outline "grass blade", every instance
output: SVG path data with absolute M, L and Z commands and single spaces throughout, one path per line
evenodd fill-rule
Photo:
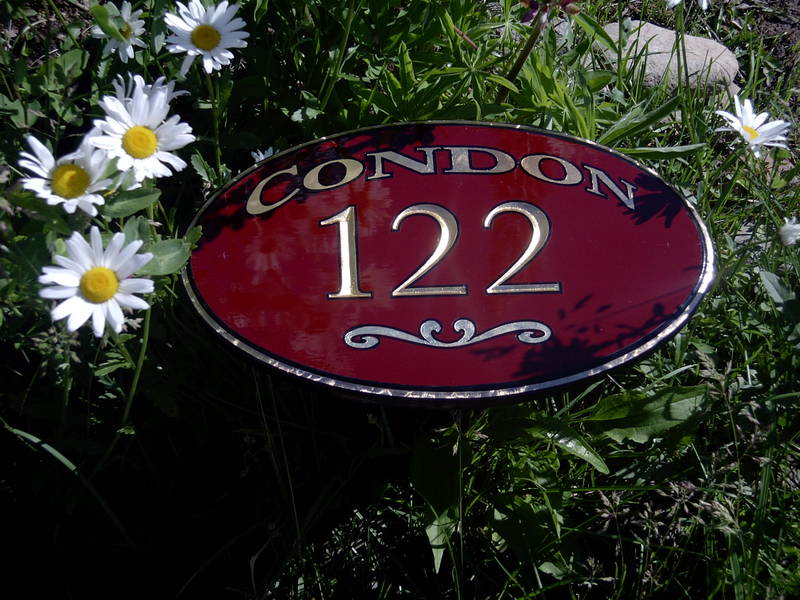
M 104 499 L 87 478 L 82 475 L 76 465 L 59 451 L 37 437 L 25 431 L 5 425 L 6 429 L 22 440 L 34 447 L 42 450 L 54 458 L 75 475 L 92 495 L 93 495 L 116 528 L 117 528 L 128 543 L 133 543 L 122 523 Z

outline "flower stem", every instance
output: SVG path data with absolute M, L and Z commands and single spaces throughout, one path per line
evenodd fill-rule
M 212 107 L 212 124 L 214 136 L 214 147 L 215 163 L 218 176 L 222 177 L 222 167 L 220 141 L 219 130 L 219 109 L 217 101 L 217 95 L 210 74 L 206 72 L 205 77 L 207 87 Z
M 62 403 L 61 410 L 61 419 L 60 428 L 64 428 L 66 426 L 67 412 L 72 384 L 72 380 L 71 363 L 68 358 L 65 364 L 65 372 L 64 374 Z
M 134 374 L 122 418 L 121 427 L 126 425 L 129 417 L 133 399 L 136 393 L 144 361 L 146 357 L 146 352 L 148 344 L 150 328 L 152 309 L 148 309 L 145 313 L 144 319 L 142 340 Z
M 128 423 L 133 401 L 137 391 L 138 385 L 144 362 L 148 345 L 152 308 L 145 312 L 143 328 L 142 340 L 132 381 L 128 393 L 119 428 L 117 429 L 111 443 L 101 459 L 95 468 L 93 473 L 97 473 L 111 456 L 123 433 L 123 430 Z
M 0 82 L 1 80 L 7 92 L 7 96 L 10 98 L 19 100 L 20 96 L 15 87 L 10 86 L 8 81 L 2 71 L 0 71 Z
M 80 46 L 70 30 L 67 23 L 62 14 L 53 0 L 47 0 L 48 3 L 58 19 L 61 23 L 67 35 L 70 39 L 76 48 L 80 48 Z
M 715 183 L 719 185 L 720 192 L 719 196 L 713 204 L 706 202 L 704 208 L 706 213 L 711 220 L 715 219 L 719 213 L 722 213 L 726 207 L 728 199 L 733 189 L 738 177 L 741 168 L 742 160 L 737 160 L 735 163 L 735 169 L 733 175 L 728 180 L 727 186 L 714 179 L 718 179 L 716 175 L 710 178 L 706 181 L 706 187 L 709 188 Z
M 531 24 L 532 31 L 516 60 L 505 76 L 507 80 L 513 83 L 529 56 L 542 31 L 540 25 L 543 15 L 548 9 L 548 3 L 542 3 L 536 13 Z M 505 101 L 509 92 L 508 88 L 502 87 L 497 96 L 496 103 L 501 104 Z
M 689 76 L 685 42 L 685 23 L 684 6 L 681 4 L 676 7 L 676 38 L 674 51 L 677 63 L 677 88 L 680 95 L 685 98 L 683 94 L 684 89 L 689 87 Z
M 344 31 L 340 43 L 334 68 L 325 84 L 320 103 L 320 111 L 324 110 L 331 95 L 334 87 L 339 78 L 339 75 L 346 51 L 352 24 L 356 11 L 354 5 L 356 0 L 349 0 L 347 18 Z

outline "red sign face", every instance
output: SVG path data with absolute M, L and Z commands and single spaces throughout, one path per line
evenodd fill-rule
M 637 358 L 676 333 L 684 325 L 708 289 L 713 277 L 713 251 L 709 235 L 692 207 L 655 174 L 618 153 L 583 140 L 519 126 L 460 122 L 387 125 L 328 137 L 276 155 L 248 170 L 209 200 L 193 222 L 204 231 L 183 278 L 195 306 L 222 337 L 265 363 L 309 380 L 357 392 L 450 403 L 454 400 L 492 398 L 547 389 L 597 374 Z

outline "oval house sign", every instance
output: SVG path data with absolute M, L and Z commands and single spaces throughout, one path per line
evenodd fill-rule
M 460 122 L 392 124 L 323 138 L 274 156 L 243 173 L 209 200 L 192 223 L 203 231 L 183 278 L 195 307 L 220 335 L 255 358 L 287 373 L 346 390 L 442 403 L 455 400 L 493 398 L 548 389 L 589 377 L 636 359 L 678 332 L 698 305 L 713 279 L 713 250 L 707 230 L 692 207 L 654 173 L 619 153 L 577 138 L 519 126 Z

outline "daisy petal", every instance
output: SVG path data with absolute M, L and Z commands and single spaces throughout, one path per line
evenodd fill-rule
M 116 299 L 110 299 L 104 306 L 108 320 L 114 331 L 118 333 L 121 332 L 125 318 L 118 302 Z
M 33 151 L 39 163 L 48 169 L 53 167 L 55 163 L 53 155 L 41 142 L 33 136 L 29 135 L 25 138 L 28 144 Z
M 181 75 L 186 75 L 194 60 L 194 56 L 190 54 L 186 57 L 184 59 L 182 63 L 180 71 Z
M 153 256 L 151 253 L 144 253 L 130 258 L 126 263 L 119 266 L 115 271 L 120 281 L 127 279 L 129 276 L 137 271 L 151 260 Z
M 95 337 L 102 337 L 105 327 L 105 317 L 103 307 L 102 305 L 95 305 L 92 309 L 91 315 L 92 319 L 92 326 Z
M 121 306 L 136 309 L 143 310 L 149 308 L 149 304 L 140 298 L 131 294 L 119 293 L 119 292 L 114 296 Z
M 135 240 L 123 248 L 115 258 L 113 261 L 110 260 L 107 266 L 116 272 L 118 277 L 123 278 L 128 276 L 126 275 L 120 275 L 120 269 L 125 266 L 125 265 L 144 243 L 140 240 Z
M 51 316 L 54 321 L 60 320 L 66 317 L 74 311 L 76 307 L 81 304 L 85 304 L 84 300 L 78 296 L 73 296 L 60 303 L 52 309 Z
M 90 239 L 93 256 L 93 265 L 105 266 L 103 263 L 103 256 L 104 256 L 102 240 L 98 226 L 92 226 L 90 230 Z
M 43 272 L 44 274 L 39 277 L 39 282 L 45 284 L 56 284 L 62 286 L 67 286 L 75 288 L 80 284 L 80 275 L 74 271 L 66 268 L 52 267 L 44 267 Z
M 85 271 L 89 269 L 94 265 L 91 248 L 86 242 L 81 235 L 76 232 L 65 242 L 69 257 L 79 265 Z
M 119 289 L 123 292 L 128 294 L 143 293 L 152 293 L 154 289 L 153 281 L 149 279 L 139 278 L 130 278 L 122 281 L 121 280 Z
M 76 287 L 68 287 L 55 285 L 42 288 L 39 292 L 40 297 L 48 299 L 61 299 L 68 298 L 76 294 Z
M 122 233 L 115 233 L 111 240 L 103 255 L 102 266 L 115 270 L 113 266 L 122 248 L 122 246 L 125 240 L 125 235 Z
M 88 320 L 92 313 L 93 305 L 75 296 L 74 298 L 80 300 L 74 306 L 67 320 L 67 329 L 70 331 L 75 331 Z

